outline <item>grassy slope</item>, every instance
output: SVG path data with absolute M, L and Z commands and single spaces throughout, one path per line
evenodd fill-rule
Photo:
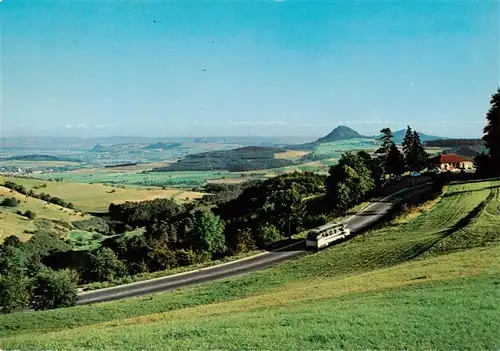
M 52 182 L 35 179 L 0 177 L 0 181 L 6 180 L 10 180 L 24 186 L 28 190 L 38 185 L 46 184 L 45 188 L 33 189 L 35 193 L 40 193 L 44 192 L 63 199 L 74 204 L 78 209 L 89 212 L 106 212 L 111 202 L 117 203 L 127 201 L 139 201 L 163 197 L 172 197 L 180 199 L 202 197 L 201 193 L 192 192 L 175 189 L 169 189 L 165 190 L 156 188 L 150 190 L 142 188 L 121 188 L 113 187 L 101 184 L 90 184 L 59 182 Z
M 27 239 L 31 236 L 24 234 L 24 231 L 32 231 L 36 230 L 38 222 L 42 219 L 56 220 L 68 222 L 91 218 L 87 215 L 83 215 L 79 212 L 46 202 L 42 200 L 26 196 L 1 186 L 0 187 L 0 202 L 6 197 L 16 197 L 20 202 L 19 206 L 15 207 L 0 207 L 0 240 L 10 235 L 14 235 L 18 236 L 23 240 Z M 37 216 L 36 220 L 30 220 L 23 216 L 16 214 L 17 211 L 25 212 L 27 209 L 35 212 Z
M 498 218 L 493 211 L 500 181 L 449 186 L 446 196 L 440 202 L 417 217 L 397 222 L 386 228 L 358 237 L 327 250 L 268 270 L 229 280 L 216 282 L 171 293 L 81 307 L 36 313 L 17 314 L 0 317 L 0 344 L 10 348 L 69 348 L 80 347 L 101 348 L 174 347 L 178 348 L 217 347 L 242 348 L 282 347 L 284 343 L 296 348 L 395 348 L 493 348 L 500 346 L 500 341 L 493 327 L 499 323 L 498 312 L 500 257 L 498 237 L 489 232 Z M 469 231 L 478 227 L 488 238 L 479 242 L 483 247 L 446 255 L 429 255 L 422 261 L 422 254 L 461 233 L 458 225 Z M 267 330 L 272 326 L 278 329 L 271 335 Z

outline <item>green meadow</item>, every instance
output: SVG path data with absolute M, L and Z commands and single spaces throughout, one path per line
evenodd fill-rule
M 381 228 L 364 234 L 315 254 L 309 255 L 264 271 L 171 292 L 107 303 L 34 313 L 30 312 L 0 316 L 0 343 L 3 349 L 269 349 L 488 349 L 499 349 L 500 337 L 497 331 L 500 319 L 500 234 L 497 229 L 500 217 L 499 198 L 500 180 L 448 185 L 441 197 L 415 208 Z

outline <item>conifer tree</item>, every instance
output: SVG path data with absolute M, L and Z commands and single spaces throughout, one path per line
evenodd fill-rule
M 410 155 L 414 140 L 413 139 L 413 131 L 410 126 L 407 126 L 407 128 L 402 145 L 405 158 L 405 162 L 408 168 L 409 163 L 408 156 Z
M 380 131 L 382 133 L 381 142 L 381 146 L 377 151 L 377 153 L 387 155 L 391 146 L 391 144 L 393 140 L 393 136 L 392 132 L 390 128 L 385 128 Z
M 414 169 L 411 169 L 411 171 L 420 171 L 426 167 L 428 160 L 428 155 L 422 143 L 419 135 L 417 131 L 415 129 L 413 132 L 413 151 L 415 159 Z
M 498 88 L 497 92 L 491 97 L 490 108 L 486 116 L 487 125 L 484 129 L 484 133 L 483 140 L 485 141 L 485 145 L 488 150 L 488 155 L 478 159 L 484 161 L 477 165 L 479 167 L 478 171 L 487 175 L 496 176 L 500 176 L 500 88 Z
M 382 133 L 381 140 L 381 146 L 376 152 L 376 154 L 380 155 L 378 157 L 378 162 L 383 171 L 383 176 L 388 172 L 386 168 L 387 160 L 390 149 L 393 142 L 393 136 L 392 132 L 390 128 L 385 128 L 380 131 Z
M 387 156 L 385 167 L 387 173 L 393 175 L 399 176 L 405 172 L 405 162 L 404 158 L 402 154 L 394 142 L 392 142 Z
M 408 127 L 403 143 L 404 156 L 407 169 L 411 171 L 420 171 L 425 168 L 428 160 L 428 155 L 420 139 L 420 137 L 417 131 L 412 129 L 408 126 Z

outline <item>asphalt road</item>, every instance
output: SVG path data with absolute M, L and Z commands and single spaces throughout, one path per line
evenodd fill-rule
M 183 287 L 240 275 L 251 272 L 264 269 L 306 254 L 304 240 L 293 245 L 271 252 L 267 252 L 248 258 L 198 270 L 119 286 L 79 293 L 79 304 L 87 304 L 120 299 L 147 294 L 172 290 Z M 349 218 L 346 222 L 354 234 L 366 228 L 379 220 L 392 209 L 395 204 L 411 197 L 417 196 L 429 189 L 429 185 L 424 184 L 398 192 L 384 199 L 376 199 L 357 214 Z

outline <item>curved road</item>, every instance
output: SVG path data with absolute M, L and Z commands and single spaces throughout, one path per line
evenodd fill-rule
M 306 254 L 304 247 L 304 240 L 289 246 L 270 252 L 266 252 L 247 258 L 202 269 L 134 283 L 86 292 L 79 293 L 79 304 L 87 304 L 120 299 L 176 289 L 182 287 L 227 278 L 270 267 Z M 429 189 L 429 184 L 424 184 L 400 191 L 384 199 L 376 199 L 359 212 L 345 221 L 350 228 L 352 233 L 356 233 L 366 228 L 379 220 L 398 203 L 411 197 L 417 196 Z

